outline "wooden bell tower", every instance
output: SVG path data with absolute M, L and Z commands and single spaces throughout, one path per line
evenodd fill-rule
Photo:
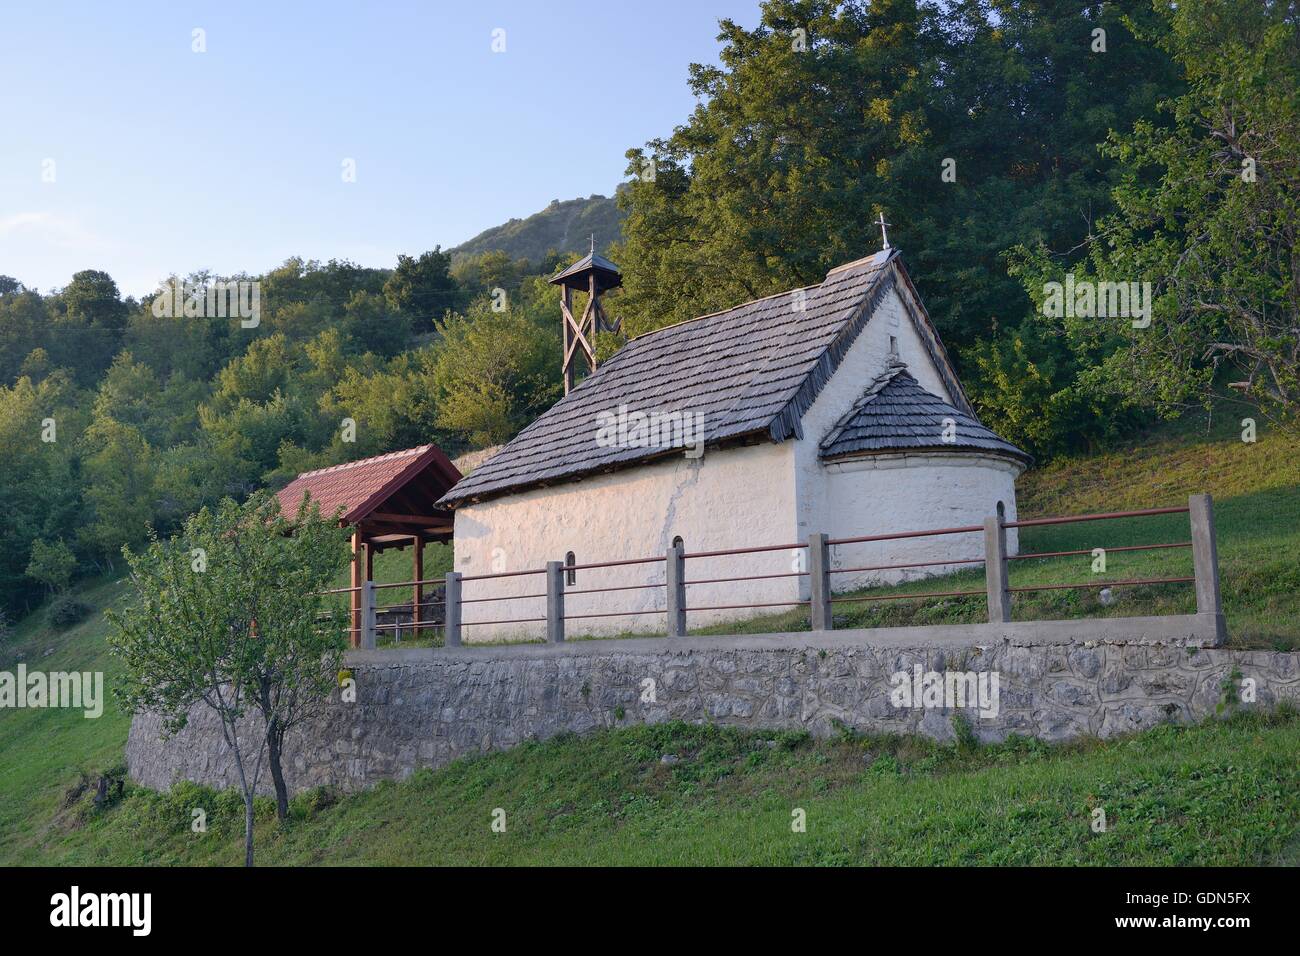
M 616 264 L 594 252 L 594 236 L 590 253 L 551 279 L 550 284 L 560 285 L 563 332 L 563 371 L 565 394 L 569 394 L 576 384 L 577 362 L 580 355 L 590 374 L 596 367 L 594 344 L 596 331 L 618 332 L 621 322 L 611 322 L 603 311 L 600 298 L 604 292 L 621 285 L 621 275 Z M 572 307 L 572 294 L 575 289 L 586 292 L 589 298 L 579 320 L 574 318 Z

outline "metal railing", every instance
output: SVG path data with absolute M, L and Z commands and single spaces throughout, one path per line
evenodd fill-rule
M 451 571 L 442 580 L 361 585 L 360 621 L 347 630 L 354 646 L 374 647 L 377 632 L 414 625 L 376 625 L 374 595 L 378 589 L 443 584 L 444 622 L 413 626 L 442 629 L 446 646 L 459 646 L 466 626 L 544 624 L 547 642 L 564 642 L 566 621 L 663 614 L 668 638 L 685 636 L 688 613 L 754 609 L 808 607 L 812 630 L 832 630 L 834 605 L 889 601 L 985 597 L 989 623 L 1011 622 L 1012 595 L 1018 593 L 1144 585 L 1195 584 L 1197 614 L 1222 615 L 1212 501 L 1209 495 L 1193 495 L 1186 506 L 1009 521 L 991 515 L 980 525 L 834 538 L 815 532 L 806 541 L 687 553 L 678 543 L 661 555 L 578 564 L 549 561 L 545 567 L 472 575 Z M 1008 568 L 1011 561 L 1095 554 L 1095 548 L 1008 555 L 1007 532 L 1012 529 L 1175 514 L 1189 514 L 1190 540 L 1117 546 L 1105 552 L 1132 552 L 1190 548 L 1194 575 L 1016 586 L 1009 585 Z M 984 588 L 835 596 L 832 575 L 983 564 L 986 582 Z M 982 534 L 983 554 L 833 567 L 832 549 L 917 538 Z M 807 577 L 807 598 L 736 603 L 693 603 L 688 600 L 688 587 Z M 799 568 L 787 572 L 687 578 L 687 562 L 778 551 L 807 552 Z M 645 590 L 664 592 L 663 607 L 567 613 L 565 596 Z M 566 577 L 574 573 L 649 564 L 663 564 L 664 580 L 581 588 L 566 585 Z M 515 594 L 463 596 L 464 585 L 529 576 L 539 577 L 545 586 Z M 538 612 L 495 618 L 486 610 L 499 601 L 540 602 Z M 466 605 L 483 605 L 485 609 L 464 620 Z M 358 588 L 340 588 L 326 593 L 352 593 Z

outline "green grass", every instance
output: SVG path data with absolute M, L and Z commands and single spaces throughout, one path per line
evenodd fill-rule
M 1025 741 L 969 751 L 916 740 L 828 741 L 680 726 L 630 729 L 551 741 L 466 761 L 333 803 L 324 795 L 296 800 L 294 822 L 281 830 L 262 808 L 260 861 L 270 863 L 650 863 L 1232 863 L 1300 862 L 1296 720 L 1285 715 L 1245 716 L 1190 729 L 1165 728 L 1127 740 L 1053 747 Z M 1300 645 L 1300 462 L 1280 435 L 1263 434 L 1255 446 L 1185 424 L 1113 453 L 1049 466 L 1021 478 L 1018 497 L 1023 517 L 1182 504 L 1191 491 L 1215 494 L 1225 606 L 1233 645 L 1284 648 Z M 240 858 L 238 798 L 184 786 L 169 796 L 131 788 L 120 805 L 97 811 L 82 783 L 121 765 L 129 718 L 110 700 L 99 720 L 66 710 L 0 710 L 0 863 L 238 863 Z M 78 592 L 97 612 L 71 629 L 50 627 L 44 608 L 22 621 L 0 649 L 0 669 L 11 671 L 20 659 L 48 670 L 103 670 L 109 687 L 118 668 L 107 652 L 103 610 L 123 594 L 123 583 L 97 580 Z M 1017 620 L 1192 611 L 1190 589 L 1173 585 L 1122 590 L 1112 608 L 1101 607 L 1095 590 L 1048 592 L 1018 598 Z M 1025 530 L 1021 547 L 1038 552 L 1187 539 L 1185 515 Z M 836 605 L 837 627 L 982 620 L 982 599 Z M 1191 570 L 1186 551 L 1111 554 L 1108 577 L 1182 576 Z M 1091 580 L 1090 558 L 1014 561 L 1012 585 Z M 807 628 L 802 611 L 715 629 L 731 632 Z M 902 586 L 899 591 L 981 588 L 979 571 Z M 409 580 L 409 552 L 385 554 L 376 564 L 378 581 Z M 1104 805 L 1113 830 L 1094 835 L 1087 826 L 1091 807 Z M 209 834 L 189 833 L 190 808 L 209 807 Z M 507 834 L 492 834 L 487 825 L 494 806 L 507 810 Z M 790 810 L 807 809 L 808 833 L 789 833 Z M 426 553 L 426 572 L 432 577 L 446 556 Z M 658 762 L 664 752 L 683 757 L 671 768 Z
M 258 859 L 262 864 L 477 865 L 605 864 L 754 865 L 1250 865 L 1290 862 L 1300 827 L 1300 720 L 1290 712 L 1243 715 L 1193 728 L 1163 727 L 1128 739 L 1050 746 L 1023 738 L 988 747 L 963 747 L 907 738 L 852 738 L 814 742 L 802 733 L 757 733 L 684 723 L 603 731 L 579 739 L 571 735 L 469 759 L 338 801 L 323 791 L 297 798 L 289 824 L 278 826 L 268 801 L 261 802 Z M 83 794 L 15 862 L 232 865 L 242 862 L 242 809 L 235 795 L 182 784 L 166 795 L 133 788 L 118 805 L 97 811 Z M 208 832 L 196 835 L 189 827 L 195 807 L 207 813 Z M 1108 832 L 1092 832 L 1092 810 L 1104 808 Z M 794 810 L 806 812 L 807 832 L 791 831 Z M 504 810 L 505 834 L 490 829 L 496 809 Z

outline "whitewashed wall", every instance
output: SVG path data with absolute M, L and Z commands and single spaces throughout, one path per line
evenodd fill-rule
M 707 451 L 697 460 L 678 455 L 657 463 L 465 506 L 455 510 L 455 569 L 467 577 L 541 567 L 574 551 L 578 565 L 664 554 L 675 536 L 682 536 L 687 552 L 796 541 L 792 444 L 766 444 Z M 664 562 L 580 571 L 565 598 L 568 636 L 665 631 L 665 615 L 653 613 L 596 618 L 571 617 L 585 613 L 663 610 L 666 592 L 661 587 L 587 594 L 570 593 L 589 588 L 664 582 Z M 464 640 L 473 642 L 543 636 L 542 622 L 495 625 L 473 624 L 477 621 L 545 617 L 545 599 L 533 598 L 474 603 L 478 598 L 545 593 L 541 574 L 464 582 Z M 798 578 L 688 586 L 688 607 L 796 599 Z M 789 571 L 796 556 L 784 550 L 774 553 L 687 560 L 687 580 Z M 694 612 L 687 615 L 690 628 L 780 610 L 769 608 L 755 611 Z

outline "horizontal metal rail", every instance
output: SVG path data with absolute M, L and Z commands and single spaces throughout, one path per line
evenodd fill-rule
M 826 543 L 831 546 L 930 536 L 983 532 L 983 526 L 962 526 L 950 528 L 850 537 L 837 539 L 828 539 Z
M 946 592 L 927 592 L 872 596 L 831 598 L 831 603 L 852 603 L 876 601 L 939 598 L 945 597 L 966 596 L 987 596 L 984 589 L 978 590 L 965 590 Z
M 683 555 L 684 559 L 689 559 L 737 555 L 785 550 L 807 549 L 807 542 L 788 544 L 774 545 L 712 551 L 687 553 Z
M 797 606 L 810 604 L 810 600 L 756 603 L 708 606 L 692 606 L 685 608 L 688 613 L 697 611 L 743 609 L 758 607 Z
M 462 627 L 478 625 L 490 625 L 516 623 L 525 623 L 546 622 L 546 617 L 539 618 L 508 619 L 500 620 L 478 621 L 462 621 Z
M 984 557 L 973 559 L 950 559 L 938 561 L 916 562 L 871 566 L 843 568 L 829 568 L 827 573 L 844 573 L 883 570 L 902 569 L 917 567 L 939 566 L 953 564 L 976 563 L 984 563 Z
M 547 598 L 546 592 L 536 594 L 510 595 L 470 599 L 462 597 L 461 604 L 492 602 L 508 600 L 516 600 L 538 598 Z
M 1192 541 L 1181 542 L 1126 546 L 1106 547 L 1099 546 L 1099 548 L 1107 553 L 1176 548 L 1192 548 Z M 1097 548 L 1038 553 L 1021 553 L 1007 556 L 1009 560 L 1086 555 L 1091 555 Z
M 436 579 L 417 580 L 393 583 L 372 583 L 375 589 L 444 585 L 445 578 L 434 578 Z
M 808 576 L 810 572 L 804 571 L 802 572 L 789 572 L 770 574 L 731 577 L 685 581 L 685 585 L 693 585 L 717 583 L 728 583 L 736 581 L 754 580 L 789 577 L 794 576 Z
M 1182 583 L 1188 583 L 1196 581 L 1194 577 L 1176 577 L 1172 578 L 1137 579 L 1069 584 L 1029 586 L 1011 587 L 1007 589 L 1012 592 L 1030 592 L 1037 591 L 1111 587 Z
M 502 578 L 536 574 L 546 574 L 545 568 L 540 569 L 529 569 L 517 571 L 492 573 L 480 575 L 466 576 L 462 575 L 461 581 L 484 580 Z
M 661 562 L 666 561 L 666 556 L 653 556 L 649 557 L 617 560 L 606 562 L 589 563 L 587 564 L 563 565 L 564 571 L 590 570 L 594 569 Z
M 440 629 L 444 627 L 444 624 L 431 622 L 421 622 L 418 624 L 411 623 L 377 624 L 374 626 L 374 630 L 392 630 L 407 629 L 411 630 Z
M 1189 513 L 1190 508 L 1186 506 L 1171 507 L 1139 510 L 1056 517 L 1008 522 L 1004 522 L 1004 527 L 1011 528 L 1030 527 L 1091 521 L 1160 515 Z
M 625 590 L 661 588 L 666 587 L 666 582 L 658 582 L 658 583 L 635 585 L 628 585 L 599 588 L 577 589 L 572 589 L 566 588 L 565 593 L 566 597 L 571 595 L 580 594 L 595 593 Z
M 398 604 L 380 605 L 376 605 L 374 609 L 377 613 L 383 611 L 392 610 L 411 611 L 413 606 L 409 603 L 402 604 Z M 423 608 L 432 606 L 436 607 L 445 605 L 445 601 L 429 602 L 422 601 L 419 606 Z

